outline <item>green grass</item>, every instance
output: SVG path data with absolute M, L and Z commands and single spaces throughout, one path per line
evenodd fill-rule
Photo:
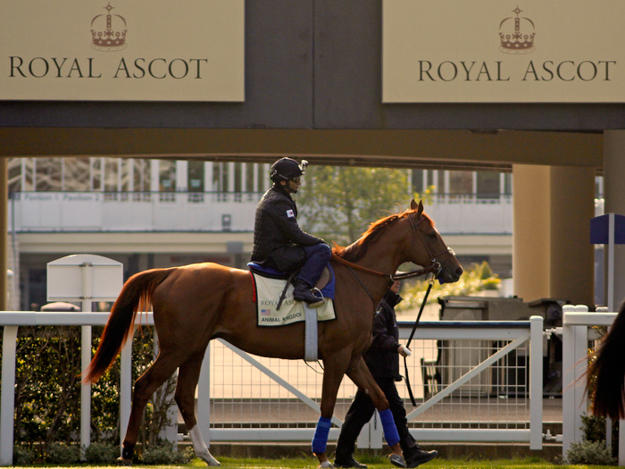
M 437 459 L 418 467 L 424 469 L 548 469 L 552 468 L 565 469 L 607 469 L 614 466 L 568 465 L 560 465 L 537 458 L 528 458 L 524 459 L 497 460 L 487 461 L 463 460 L 453 460 Z M 284 458 L 280 459 L 240 458 L 220 457 L 221 467 L 226 469 L 315 469 L 318 465 L 316 458 Z M 381 456 L 370 456 L 365 455 L 356 457 L 358 460 L 368 465 L 369 469 L 391 469 L 395 467 L 390 464 L 387 459 Z M 140 464 L 133 466 L 142 469 L 186 469 L 209 468 L 201 459 L 195 459 L 187 465 L 153 466 Z M 25 466 L 30 469 L 34 467 L 61 469 L 65 467 L 73 469 L 79 468 L 94 469 L 120 469 L 120 466 L 97 466 L 81 465 L 69 466 L 47 465 Z

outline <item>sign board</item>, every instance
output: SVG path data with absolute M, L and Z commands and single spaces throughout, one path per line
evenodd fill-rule
M 609 244 L 609 222 L 610 214 L 606 214 L 592 218 L 590 222 L 590 240 L 591 244 Z M 614 244 L 625 244 L 625 216 L 614 214 Z
M 517 102 L 521 103 L 564 102 L 625 102 L 625 49 L 617 39 L 622 33 L 625 4 L 622 0 L 514 0 L 383 0 L 383 51 L 382 55 L 383 79 L 383 103 L 462 102 Z
M 47 301 L 56 301 L 87 300 L 94 301 L 113 301 L 117 299 L 123 285 L 123 264 L 103 256 L 84 254 L 77 254 L 64 257 L 47 264 Z
M 0 0 L 0 100 L 192 101 L 244 101 L 244 0 Z

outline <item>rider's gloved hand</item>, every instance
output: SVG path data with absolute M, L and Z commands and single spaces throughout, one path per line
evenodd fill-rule
M 410 356 L 412 352 L 411 351 L 410 349 L 402 345 L 399 345 L 398 349 L 398 353 L 403 356 L 405 357 Z

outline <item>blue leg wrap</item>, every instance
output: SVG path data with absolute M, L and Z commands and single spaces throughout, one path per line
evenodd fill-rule
M 312 452 L 316 454 L 325 453 L 326 449 L 329 432 L 331 425 L 331 419 L 320 416 L 316 429 L 312 442 Z
M 400 441 L 398 433 L 391 410 L 387 409 L 379 412 L 380 418 L 382 425 L 385 438 L 388 445 L 392 447 Z

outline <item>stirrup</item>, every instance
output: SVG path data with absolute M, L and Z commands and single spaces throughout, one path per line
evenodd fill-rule
M 312 303 L 307 303 L 308 307 L 315 309 L 320 307 L 324 305 L 325 303 L 325 299 L 321 290 L 315 287 L 313 287 L 310 291 L 314 296 L 318 296 L 319 297 L 319 301 Z M 318 295 L 314 294 L 318 292 Z

